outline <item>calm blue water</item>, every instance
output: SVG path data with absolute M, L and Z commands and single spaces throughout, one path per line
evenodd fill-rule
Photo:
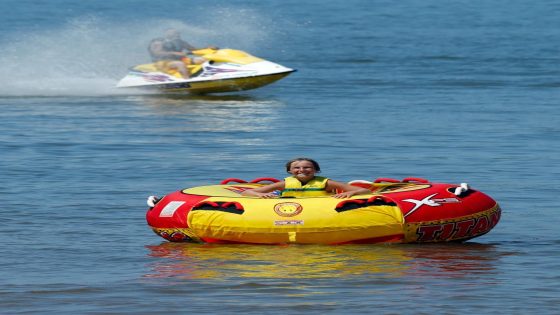
M 338 313 L 413 314 L 529 314 L 559 314 L 560 242 L 558 204 L 560 169 L 560 5 L 555 1 L 350 1 L 335 3 L 320 1 L 245 1 L 165 2 L 165 6 L 149 1 L 57 1 L 3 0 L 0 4 L 0 214 L 0 314 L 205 314 L 313 314 Z M 228 246 L 167 243 L 152 233 L 145 223 L 146 197 L 192 186 L 216 183 L 225 178 L 282 177 L 284 161 L 299 155 L 318 159 L 325 175 L 338 180 L 416 177 L 451 183 L 467 182 L 497 199 L 504 210 L 501 222 L 488 234 L 465 244 L 445 245 L 295 246 Z M 178 27 L 193 44 L 237 48 L 299 70 L 274 84 L 254 91 L 212 96 L 169 96 L 117 90 L 113 87 L 131 65 L 147 61 L 146 43 L 167 27 Z

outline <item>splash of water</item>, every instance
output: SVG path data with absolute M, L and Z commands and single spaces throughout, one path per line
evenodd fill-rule
M 210 44 L 222 47 L 229 47 L 251 51 L 267 38 L 266 30 L 259 26 L 261 20 L 256 12 L 242 10 L 235 12 L 225 9 L 218 9 L 215 15 L 221 17 L 210 21 L 210 25 L 189 25 L 180 20 L 168 19 L 154 19 L 120 24 L 106 21 L 94 16 L 86 16 L 75 18 L 58 28 L 23 34 L 12 34 L 8 40 L 0 43 L 0 62 L 3 66 L 4 75 L 0 79 L 0 96 L 41 96 L 82 95 L 97 96 L 130 93 L 130 90 L 115 89 L 116 82 L 125 75 L 129 67 L 137 64 L 149 62 L 147 46 L 150 39 L 161 36 L 165 29 L 171 27 L 176 28 L 182 32 L 184 38 L 196 47 L 203 47 Z

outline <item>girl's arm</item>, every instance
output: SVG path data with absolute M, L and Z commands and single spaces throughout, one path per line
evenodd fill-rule
M 283 190 L 285 186 L 285 182 L 283 181 L 279 181 L 281 182 L 278 182 L 263 186 L 251 189 L 246 190 L 241 193 L 241 195 L 248 196 L 253 196 L 263 198 L 274 198 L 279 197 L 271 192 L 278 190 Z
M 369 189 L 361 187 L 335 181 L 329 179 L 326 187 L 327 191 L 332 191 L 341 190 L 341 193 L 337 193 L 332 196 L 335 198 L 347 198 L 356 195 L 369 194 L 373 193 Z

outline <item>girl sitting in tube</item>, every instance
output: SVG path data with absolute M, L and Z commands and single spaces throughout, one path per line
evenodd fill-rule
M 297 158 L 290 161 L 286 164 L 286 171 L 293 175 L 286 178 L 282 181 L 256 188 L 243 191 L 241 194 L 247 196 L 253 196 L 263 198 L 276 198 L 279 196 L 274 191 L 281 191 L 281 197 L 300 197 L 323 196 L 330 196 L 336 198 L 348 198 L 355 195 L 368 194 L 373 193 L 368 189 L 339 182 L 323 177 L 314 175 L 320 172 L 320 167 L 318 163 L 312 159 L 308 158 Z M 338 191 L 342 192 L 336 193 Z

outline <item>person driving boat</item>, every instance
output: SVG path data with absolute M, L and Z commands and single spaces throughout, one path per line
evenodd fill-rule
M 188 65 L 193 64 L 201 64 L 207 60 L 203 58 L 192 56 L 190 52 L 204 48 L 197 48 L 182 39 L 179 31 L 173 28 L 165 30 L 164 37 L 152 39 L 149 45 L 148 50 L 152 59 L 156 66 L 158 68 L 165 72 L 174 69 L 180 73 L 182 77 L 186 79 L 190 78 L 190 74 L 188 70 Z M 209 49 L 218 49 L 216 46 L 208 46 Z

